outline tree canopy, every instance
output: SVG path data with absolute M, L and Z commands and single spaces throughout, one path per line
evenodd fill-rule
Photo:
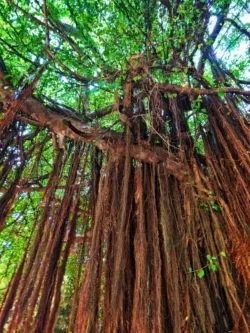
M 250 85 L 249 70 L 250 8 L 247 0 L 43 0 L 3 0 L 0 4 L 0 307 L 0 332 L 70 332 L 160 332 L 249 332 L 250 288 L 250 140 L 249 121 Z

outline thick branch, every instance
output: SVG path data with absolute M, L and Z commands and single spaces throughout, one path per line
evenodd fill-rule
M 250 91 L 247 91 L 243 89 L 239 89 L 231 87 L 216 88 L 210 89 L 203 89 L 188 87 L 181 87 L 176 85 L 164 84 L 159 84 L 154 88 L 158 89 L 163 92 L 173 93 L 177 93 L 185 95 L 193 96 L 204 95 L 214 95 L 220 93 L 220 92 L 225 93 L 232 93 L 241 95 L 250 96 Z
M 40 126 L 46 127 L 58 135 L 67 137 L 77 141 L 83 141 L 95 144 L 100 149 L 107 152 L 110 152 L 114 158 L 122 155 L 126 156 L 126 148 L 123 135 L 110 130 L 91 127 L 82 121 L 78 120 L 74 117 L 66 116 L 60 113 L 60 109 L 58 112 L 53 111 L 31 96 L 22 105 L 22 111 L 25 116 L 25 120 L 30 118 L 32 122 L 36 122 Z M 139 145 L 130 145 L 129 152 L 130 156 L 138 160 L 150 163 L 165 163 L 170 173 L 180 179 L 187 178 L 185 170 L 183 168 L 182 164 L 178 163 L 174 157 L 167 152 L 164 148 L 160 147 L 151 146 L 146 142 Z

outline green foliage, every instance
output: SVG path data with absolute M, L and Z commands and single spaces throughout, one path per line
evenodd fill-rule
M 192 267 L 189 267 L 188 272 L 190 273 L 194 273 L 199 279 L 203 279 L 210 270 L 210 272 L 214 272 L 218 271 L 219 267 L 219 258 L 218 260 L 219 256 L 221 259 L 226 258 L 226 255 L 225 251 L 221 251 L 219 255 L 217 256 L 216 256 L 209 254 L 206 255 L 206 265 L 202 267 L 197 269 L 193 269 Z
M 221 91 L 219 91 L 218 94 L 219 97 L 224 97 L 225 96 L 225 92 Z
M 129 61 L 132 55 L 141 54 L 150 65 L 148 69 L 150 75 L 139 74 L 132 79 L 137 85 L 143 80 L 146 88 L 152 76 L 156 83 L 176 84 L 181 86 L 202 87 L 221 87 L 237 84 L 229 75 L 226 82 L 219 82 L 214 75 L 216 68 L 206 60 L 203 73 L 195 80 L 192 74 L 196 69 L 205 46 L 213 46 L 222 70 L 230 70 L 236 80 L 246 78 L 250 65 L 247 52 L 239 52 L 246 49 L 247 38 L 227 22 L 214 42 L 207 27 L 202 27 L 206 19 L 203 15 L 206 8 L 206 1 L 183 0 L 179 2 L 179 8 L 171 16 L 160 1 L 69 0 L 47 1 L 50 25 L 50 48 L 58 61 L 52 61 L 45 50 L 46 38 L 46 29 L 44 23 L 43 5 L 41 1 L 20 0 L 14 2 L 25 11 L 18 10 L 5 1 L 0 1 L 0 54 L 3 58 L 9 72 L 8 76 L 17 91 L 30 81 L 42 64 L 48 63 L 34 92 L 35 96 L 48 103 L 48 98 L 74 109 L 82 114 L 91 114 L 113 104 L 116 96 L 122 97 L 124 83 L 128 75 Z M 29 243 L 35 235 L 36 222 L 41 214 L 40 206 L 43 193 L 38 191 L 28 192 L 18 192 L 16 203 L 7 220 L 7 226 L 0 235 L 0 297 L 2 298 L 13 273 L 18 266 Z M 46 187 L 49 175 L 53 168 L 55 150 L 48 130 L 42 130 L 31 140 L 25 140 L 23 146 L 25 152 L 36 146 L 34 153 L 26 162 L 23 173 L 24 179 L 29 181 L 30 186 Z M 201 130 L 206 128 L 208 118 L 204 96 L 191 97 L 190 109 L 182 111 L 197 153 L 204 155 L 205 151 Z M 85 269 L 86 258 L 83 254 L 82 263 L 76 260 L 76 255 L 73 251 L 68 260 L 62 291 L 62 305 L 59 316 L 58 332 L 65 330 L 65 317 L 68 313 L 70 300 L 79 264 Z M 227 256 L 224 250 L 218 255 L 206 254 L 205 266 L 195 269 L 189 267 L 189 272 L 201 279 L 219 270 L 219 261 Z M 90 126 L 97 126 L 117 132 L 124 133 L 124 125 L 119 120 L 118 109 L 113 112 L 92 122 Z M 219 204 L 218 198 L 211 192 L 206 201 L 198 197 L 198 206 L 205 212 L 220 213 L 224 210 Z M 238 17 L 246 12 L 243 1 L 232 1 L 229 10 L 229 17 Z M 229 2 L 224 0 L 211 1 L 208 16 L 218 15 Z M 82 210 L 88 210 L 87 194 L 91 190 L 88 184 L 82 191 L 80 205 Z M 77 223 L 77 233 L 83 234 L 82 224 L 89 228 L 92 222 L 86 218 L 83 222 L 79 216 Z M 8 188 L 15 176 L 16 165 L 3 184 L 4 189 Z M 26 124 L 22 134 L 28 135 L 36 131 L 36 126 Z M 65 184 L 71 165 L 67 163 L 63 171 L 61 185 Z M 90 81 L 86 83 L 72 77 L 70 70 Z M 143 117 L 149 129 L 152 119 L 149 111 Z M 176 100 L 182 94 L 166 93 L 165 98 Z M 62 200 L 64 189 L 56 189 L 56 199 Z M 35 158 L 40 154 L 39 145 L 44 139 L 46 143 L 38 161 Z M 144 107 L 148 110 L 150 105 L 149 98 L 143 97 Z M 87 163 L 87 182 L 92 171 L 90 161 Z M 167 134 L 171 129 L 167 120 L 165 126 Z M 219 90 L 218 97 L 225 98 L 225 93 Z M 140 96 L 141 92 L 136 86 L 135 96 Z M 8 149 L 18 151 L 17 145 Z M 155 53 L 155 60 L 149 61 Z M 70 152 L 70 139 L 67 143 Z M 0 111 L 0 120 L 3 115 Z
M 200 204 L 199 205 L 200 208 L 206 211 L 209 211 L 209 206 L 213 211 L 218 212 L 222 212 L 223 210 L 223 209 L 218 203 L 213 193 L 214 192 L 209 192 L 209 198 L 207 202 L 205 202 L 199 199 Z
M 204 146 L 200 131 L 201 127 L 205 126 L 207 122 L 207 112 L 204 106 L 203 105 L 202 96 L 199 95 L 198 97 L 192 100 L 191 105 L 191 109 L 187 114 L 187 121 L 190 133 L 194 141 L 196 150 L 200 153 L 203 154 L 205 153 Z
M 15 271 L 27 247 L 31 237 L 33 237 L 34 224 L 40 213 L 37 208 L 41 200 L 41 193 L 37 192 L 32 192 L 30 193 L 24 193 L 20 194 L 11 215 L 8 217 L 5 229 L 0 234 L 0 298 L 2 298 L 5 292 L 11 277 Z

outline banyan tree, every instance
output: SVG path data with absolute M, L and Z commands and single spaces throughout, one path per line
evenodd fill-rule
M 249 127 L 250 89 L 249 68 L 250 9 L 248 0 L 32 0 L 1 0 L 0 6 L 0 332 L 9 333 L 97 333 L 152 333 L 203 333 L 250 332 L 250 134 Z

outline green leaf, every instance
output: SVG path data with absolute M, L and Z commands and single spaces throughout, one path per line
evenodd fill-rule
M 217 271 L 218 267 L 218 266 L 214 264 L 210 264 L 208 267 L 210 271 Z
M 192 273 L 193 271 L 192 267 L 189 267 L 188 270 L 189 273 Z
M 203 202 L 200 203 L 200 208 L 205 210 L 206 211 L 210 210 L 209 209 L 209 207 L 207 203 Z
M 225 251 L 221 251 L 220 254 L 222 257 L 226 257 L 226 255 Z
M 118 25 L 117 29 L 120 34 L 124 33 L 123 32 L 123 27 L 120 25 Z
M 207 260 L 210 261 L 212 260 L 212 256 L 209 254 L 207 255 L 206 256 Z
M 205 275 L 205 273 L 204 269 L 199 269 L 197 273 L 197 276 L 200 278 L 198 279 L 202 279 Z
M 219 97 L 224 97 L 225 96 L 225 92 L 221 91 L 217 91 L 219 92 L 217 93 Z
M 207 41 L 207 45 L 211 45 L 215 42 L 213 40 L 209 38 Z

